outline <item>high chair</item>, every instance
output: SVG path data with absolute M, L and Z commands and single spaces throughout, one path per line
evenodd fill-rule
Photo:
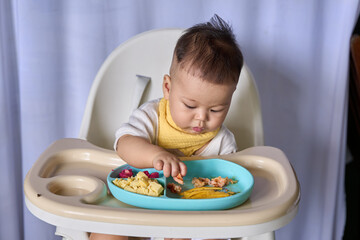
M 177 29 L 162 29 L 142 33 L 122 44 L 111 53 L 100 69 L 91 88 L 80 131 L 79 139 L 60 139 L 47 148 L 28 173 L 24 183 L 25 201 L 28 208 L 35 216 L 57 227 L 56 233 L 65 239 L 88 240 L 88 232 L 93 232 L 140 237 L 205 238 L 275 239 L 274 231 L 289 223 L 297 213 L 300 191 L 296 176 L 289 162 L 283 152 L 277 148 L 263 146 L 263 135 L 261 111 L 256 85 L 248 67 L 244 65 L 225 124 L 234 134 L 239 147 L 239 152 L 215 157 L 234 162 L 248 169 L 254 177 L 255 183 L 251 196 L 245 203 L 232 209 L 215 211 L 171 211 L 143 209 L 128 205 L 116 199 L 107 191 L 106 178 L 111 170 L 126 163 L 113 151 L 114 133 L 121 123 L 127 121 L 132 111 L 147 100 L 162 97 L 162 82 L 164 74 L 169 72 L 174 47 L 183 30 Z M 193 157 L 184 160 L 197 159 Z

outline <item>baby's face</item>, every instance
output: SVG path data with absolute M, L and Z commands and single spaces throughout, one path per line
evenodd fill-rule
M 165 75 L 163 86 L 164 96 L 169 102 L 171 115 L 177 126 L 187 132 L 197 134 L 213 131 L 220 127 L 225 119 L 230 106 L 232 95 L 236 88 L 236 84 L 225 85 L 209 83 L 179 68 L 173 76 Z

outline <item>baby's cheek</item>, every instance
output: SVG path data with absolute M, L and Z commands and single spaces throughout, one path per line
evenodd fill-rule
M 211 127 L 210 131 L 214 131 L 220 127 L 222 125 L 223 121 L 222 119 L 217 119 L 216 121 L 210 122 L 208 126 L 209 126 L 210 129 Z
M 189 121 L 187 118 L 187 117 L 186 113 L 180 112 L 178 112 L 172 116 L 174 121 L 177 126 L 181 128 L 185 128 L 187 125 Z

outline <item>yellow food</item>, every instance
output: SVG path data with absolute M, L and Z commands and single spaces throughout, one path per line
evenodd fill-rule
M 186 199 L 201 199 L 214 198 L 218 198 L 227 197 L 232 195 L 236 193 L 232 192 L 227 192 L 221 191 L 224 189 L 220 187 L 197 187 L 199 188 L 195 188 L 182 192 L 181 195 Z
M 163 194 L 164 189 L 160 183 L 155 179 L 149 178 L 147 176 L 144 172 L 139 172 L 135 177 L 131 177 L 124 179 L 120 178 L 116 178 L 113 182 L 115 185 L 127 191 L 128 191 L 145 195 L 153 196 L 157 197 Z
M 222 190 L 222 188 L 220 187 L 195 187 L 197 188 L 193 188 L 186 191 L 184 192 L 190 192 L 188 193 L 192 192 L 196 192 L 206 190 L 215 190 L 213 191 L 218 190 Z

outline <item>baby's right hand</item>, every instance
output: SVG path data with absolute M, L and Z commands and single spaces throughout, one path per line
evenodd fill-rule
M 163 173 L 165 177 L 169 177 L 171 174 L 171 176 L 176 177 L 180 172 L 181 176 L 185 176 L 187 171 L 186 165 L 176 157 L 176 156 L 169 152 L 165 151 L 161 152 L 161 153 L 157 154 L 153 160 L 153 165 L 156 170 L 163 170 Z

